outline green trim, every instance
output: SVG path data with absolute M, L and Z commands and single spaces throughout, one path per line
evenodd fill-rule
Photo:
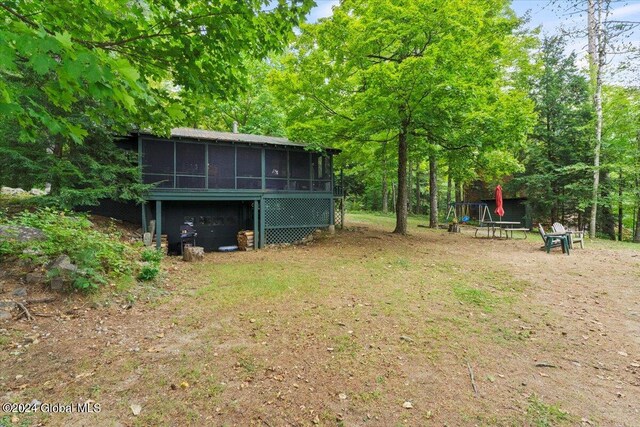
M 261 153 L 261 187 L 263 191 L 266 189 L 266 152 L 265 148 L 262 148 Z
M 173 184 L 172 188 L 176 188 L 177 184 L 177 178 L 176 174 L 177 164 L 177 153 L 176 142 L 172 140 L 173 144 Z
M 312 199 L 329 199 L 333 198 L 332 192 L 323 192 L 280 192 L 264 193 L 263 196 L 265 198 L 289 198 Z
M 325 228 L 332 224 L 322 223 L 324 224 L 296 224 L 290 225 L 272 226 L 267 227 L 270 229 L 281 229 L 302 228 Z
M 208 191 L 209 185 L 209 147 L 208 143 L 205 147 L 205 168 L 204 175 L 203 175 L 205 179 L 205 187 Z

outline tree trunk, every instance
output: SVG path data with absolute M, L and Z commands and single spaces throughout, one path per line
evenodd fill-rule
M 450 208 L 452 191 L 452 178 L 449 170 L 447 174 L 448 175 L 447 180 L 447 186 L 446 203 L 446 207 L 447 211 Z
M 392 182 L 391 187 L 391 194 L 392 208 L 395 213 L 396 209 L 396 184 Z
M 588 46 L 590 77 L 593 94 L 593 101 L 596 118 L 594 154 L 594 163 L 592 197 L 592 201 L 590 221 L 590 237 L 595 237 L 599 187 L 600 157 L 603 119 L 602 102 L 602 69 L 604 65 L 605 57 L 605 47 L 606 43 L 605 36 L 603 29 L 603 9 L 605 6 L 602 0 L 588 0 Z M 596 14 L 596 2 L 597 4 L 597 17 Z
M 640 243 L 640 204 L 639 202 L 637 209 L 636 219 L 635 224 L 635 230 L 634 235 L 633 242 L 638 243 Z
M 412 198 L 411 196 L 412 182 L 413 168 L 412 163 L 413 163 L 410 159 L 408 162 L 408 171 L 407 188 L 408 210 L 408 212 L 413 212 Z
M 618 203 L 618 241 L 623 241 L 623 185 L 624 183 L 622 170 L 620 170 L 619 175 Z
M 438 199 L 437 176 L 437 163 L 436 156 L 432 154 L 429 159 L 429 182 L 430 204 L 430 215 L 429 224 L 430 228 L 438 228 Z
M 463 202 L 462 201 L 462 197 L 461 190 L 462 186 L 461 184 L 459 185 L 456 181 L 455 186 L 455 203 L 456 203 L 454 211 L 456 217 L 459 217 L 460 212 L 459 211 L 460 207 L 459 203 Z
M 609 200 L 606 196 L 611 188 L 611 181 L 609 172 L 605 170 L 601 170 L 601 174 L 600 181 L 602 182 L 601 191 L 602 200 L 603 200 L 600 220 L 601 230 L 609 239 L 614 240 L 616 239 L 615 224 L 615 219 L 611 205 L 608 200 Z
M 416 198 L 415 213 L 418 215 L 422 214 L 421 213 L 421 195 L 420 176 L 419 165 L 416 169 L 415 185 L 416 193 Z
M 551 224 L 557 222 L 558 216 L 558 204 L 559 196 L 557 193 L 557 189 L 556 185 L 552 185 L 553 201 L 553 203 L 551 207 L 551 219 L 550 217 Z
M 396 207 L 396 226 L 393 233 L 406 235 L 407 231 L 408 200 L 407 187 L 407 162 L 408 154 L 407 131 L 408 124 L 403 121 L 398 138 L 398 185 Z
M 388 189 L 387 168 L 386 147 L 386 143 L 387 142 L 383 143 L 382 170 L 382 212 L 387 214 L 388 210 Z

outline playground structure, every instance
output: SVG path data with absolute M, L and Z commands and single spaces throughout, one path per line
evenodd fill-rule
M 487 215 L 489 221 L 493 221 L 487 203 L 481 202 L 453 202 L 449 204 L 446 220 L 447 222 L 452 216 L 459 219 L 460 222 L 469 222 L 473 217 L 473 210 L 475 209 L 477 213 L 477 218 L 480 223 L 486 222 Z

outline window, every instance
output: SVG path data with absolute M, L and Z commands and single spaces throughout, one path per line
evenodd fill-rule
M 235 189 L 235 148 L 231 146 L 217 145 L 209 145 L 208 150 L 208 187 L 215 189 Z

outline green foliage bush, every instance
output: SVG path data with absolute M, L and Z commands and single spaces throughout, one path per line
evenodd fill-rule
M 143 266 L 138 275 L 138 280 L 145 281 L 150 281 L 156 278 L 160 271 L 158 267 L 154 265 L 147 265 Z
M 163 259 L 163 255 L 161 251 L 154 249 L 145 249 L 142 253 L 141 257 L 142 261 L 147 262 L 151 262 L 157 264 Z
M 0 217 L 0 224 L 9 224 L 33 227 L 42 230 L 47 238 L 42 240 L 33 240 L 27 243 L 9 239 L 0 242 L 0 256 L 15 255 L 38 264 L 44 264 L 60 255 L 66 254 L 79 269 L 72 278 L 75 289 L 86 291 L 93 291 L 98 289 L 100 285 L 107 283 L 108 278 L 115 278 L 133 273 L 134 268 L 135 250 L 130 246 L 120 241 L 120 235 L 113 230 L 108 234 L 95 230 L 86 215 L 55 210 L 50 208 L 43 208 L 32 211 L 23 211 L 12 218 Z
M 141 255 L 142 262 L 148 263 L 145 265 L 143 265 L 137 277 L 141 281 L 151 281 L 155 279 L 158 275 L 160 271 L 160 263 L 163 258 L 163 253 L 159 250 L 148 248 L 143 251 Z

